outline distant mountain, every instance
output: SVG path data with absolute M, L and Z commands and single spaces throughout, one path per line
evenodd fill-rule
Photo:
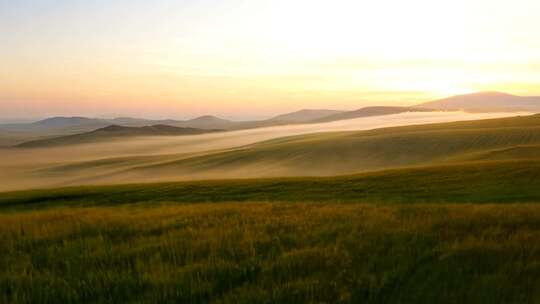
M 461 95 L 424 103 L 413 107 L 400 107 L 380 106 L 366 107 L 352 111 L 342 111 L 322 109 L 305 109 L 298 111 L 284 114 L 265 120 L 243 121 L 233 121 L 209 115 L 203 116 L 188 120 L 155 120 L 127 117 L 122 117 L 111 119 L 107 119 L 80 117 L 54 117 L 31 123 L 0 124 L 0 135 L 5 136 L 16 133 L 16 141 L 23 139 L 27 141 L 46 137 L 78 134 L 87 132 L 112 125 L 131 127 L 139 127 L 157 125 L 165 125 L 183 128 L 233 130 L 248 129 L 302 123 L 319 123 L 373 116 L 396 114 L 413 111 L 426 111 L 441 110 L 445 111 L 460 110 L 474 112 L 519 111 L 540 112 L 540 97 L 524 97 L 495 92 L 474 93 L 476 94 Z
M 69 130 L 67 133 L 74 133 L 91 130 L 104 127 L 111 124 L 105 120 L 101 119 L 81 117 L 52 117 L 32 123 L 22 123 L 1 125 L 2 129 L 12 131 L 38 133 L 44 133 L 65 132 Z
M 432 111 L 425 109 L 419 108 L 401 107 L 379 106 L 374 106 L 372 107 L 365 107 L 357 110 L 344 112 L 320 118 L 312 121 L 313 123 L 320 122 L 328 122 L 342 120 L 360 118 L 365 117 L 385 115 L 396 114 L 407 112 L 423 112 Z
M 304 109 L 301 110 L 276 116 L 268 120 L 277 121 L 295 123 L 301 123 L 308 122 L 325 117 L 332 115 L 336 115 L 344 112 L 344 111 L 321 109 Z
M 474 112 L 486 112 L 509 111 L 521 111 L 540 112 L 540 96 L 523 97 L 497 92 L 481 92 L 472 94 L 460 95 L 438 100 L 420 104 L 418 107 L 439 110 L 460 110 Z
M 130 126 L 134 127 L 139 126 L 146 126 L 159 123 L 158 122 L 158 121 L 151 120 L 139 118 L 125 117 L 117 117 L 119 118 L 109 119 L 105 120 L 110 124 L 114 124 L 124 126 Z M 160 125 L 162 121 L 159 121 Z
M 214 116 L 210 115 L 204 115 L 206 116 L 201 116 L 187 121 L 187 122 L 196 123 L 227 123 L 231 122 L 231 121 Z
M 183 128 L 165 125 L 157 125 L 138 127 L 128 127 L 116 125 L 112 125 L 92 131 L 79 134 L 63 136 L 26 142 L 17 145 L 17 147 L 25 148 L 58 146 L 67 145 L 89 143 L 117 138 L 121 138 L 143 136 L 168 136 L 191 135 L 201 134 L 221 131 L 219 130 L 208 130 L 192 128 Z
M 53 117 L 30 123 L 26 123 L 4 124 L 0 125 L 0 129 L 7 131 L 20 132 L 43 135 L 67 135 L 88 132 L 97 129 L 106 127 L 110 125 L 117 125 L 131 127 L 139 127 L 157 125 L 165 125 L 190 128 L 210 129 L 231 129 L 237 123 L 213 116 L 202 116 L 197 118 L 189 120 L 155 120 L 127 117 L 122 117 L 111 119 L 92 118 L 82 117 Z
M 92 119 L 84 117 L 53 117 L 49 118 L 30 124 L 32 125 L 42 127 L 50 128 L 63 127 L 68 125 L 73 126 L 83 124 L 90 124 L 99 123 L 102 121 L 98 119 Z
M 204 129 L 232 129 L 237 122 L 235 122 L 228 120 L 209 115 L 198 117 L 190 120 L 182 121 L 178 121 L 173 123 L 174 126 L 184 127 L 188 127 Z

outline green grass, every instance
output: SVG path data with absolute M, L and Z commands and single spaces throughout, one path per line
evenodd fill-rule
M 538 303 L 540 299 L 540 168 L 540 161 L 506 161 L 390 170 L 342 177 L 205 181 L 195 182 L 81 187 L 0 193 L 0 303 L 119 303 L 501 303 Z
M 224 180 L 168 183 L 103 186 L 90 186 L 67 188 L 12 192 L 0 194 L 0 210 L 42 208 L 58 206 L 94 206 L 139 203 L 172 202 L 188 203 L 197 202 L 231 202 L 254 201 L 289 202 L 307 202 L 311 201 L 326 202 L 422 203 L 489 203 L 534 202 L 540 201 L 540 162 L 526 161 L 509 161 L 505 162 L 487 162 L 418 168 L 398 169 L 340 177 Z
M 0 214 L 0 302 L 7 303 L 157 303 L 472 303 L 538 303 L 540 299 L 540 207 L 535 204 L 494 205 L 448 204 L 409 205 L 329 204 L 226 203 L 146 207 L 136 206 L 85 208 L 62 208 L 53 210 Z

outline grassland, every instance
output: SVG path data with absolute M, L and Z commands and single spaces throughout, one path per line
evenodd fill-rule
M 459 165 L 451 165 L 389 170 L 348 176 L 309 178 L 251 179 L 203 181 L 149 184 L 138 184 L 99 186 L 90 186 L 11 192 L 0 194 L 0 210 L 19 210 L 65 206 L 78 207 L 101 206 L 112 206 L 126 204 L 171 202 L 186 203 L 262 201 L 277 202 L 336 202 L 353 203 L 357 202 L 398 204 L 403 203 L 487 203 L 540 202 L 540 162 L 526 161 L 499 161 L 493 162 L 466 163 Z
M 269 176 L 328 175 L 345 174 L 414 165 L 427 165 L 466 160 L 480 153 L 484 153 L 482 160 L 489 160 L 490 153 L 502 149 L 528 147 L 540 145 L 540 116 L 518 117 L 489 120 L 388 128 L 357 132 L 320 133 L 275 139 L 245 147 L 237 150 L 166 162 L 132 168 L 128 171 L 149 174 L 153 172 L 182 172 L 195 175 L 203 173 L 218 176 L 224 172 L 234 172 L 238 174 L 252 176 Z M 514 155 L 513 159 L 537 158 L 537 155 Z
M 187 136 L 156 136 L 116 138 L 104 142 L 56 147 L 0 149 L 0 170 L 8 177 L 1 180 L 0 191 L 45 187 L 54 188 L 70 185 L 105 184 L 148 182 L 159 182 L 177 180 L 247 178 L 295 176 L 327 176 L 349 174 L 391 168 L 398 166 L 431 165 L 470 153 L 485 152 L 518 146 L 540 145 L 539 134 L 540 120 L 536 117 L 519 117 L 497 120 L 477 121 L 464 124 L 452 123 L 433 125 L 437 122 L 507 116 L 509 113 L 479 114 L 449 113 L 404 113 L 400 114 L 328 123 L 287 126 Z M 383 127 L 430 123 L 430 125 L 379 129 L 370 131 L 363 130 Z M 309 135 L 304 134 L 322 131 L 327 132 Z
M 395 303 L 538 303 L 540 296 L 540 167 L 538 162 L 509 161 L 392 170 L 341 177 L 240 180 L 82 187 L 3 193 L 0 199 L 0 303 L 26 303 L 130 302 L 135 303 Z
M 395 205 L 296 203 L 252 203 L 243 203 L 166 205 L 157 207 L 136 206 L 86 208 L 63 208 L 52 210 L 0 214 L 0 301 L 6 303 L 208 303 L 524 303 L 538 303 L 540 296 L 540 207 L 529 204 L 497 205 L 446 204 L 440 205 Z
M 139 158 L 147 167 L 164 166 L 177 169 L 196 161 L 199 170 L 217 168 L 235 175 L 233 168 L 243 162 L 257 164 L 272 158 L 302 168 L 311 159 L 311 167 L 324 166 L 322 158 L 339 160 L 335 153 L 366 161 L 366 151 L 381 151 L 381 159 L 401 158 L 392 163 L 395 168 L 343 176 L 231 179 L 139 184 L 93 185 L 0 193 L 0 303 L 370 303 L 540 303 L 540 154 L 540 116 L 384 129 L 362 132 L 332 133 L 283 138 L 228 151 L 178 160 L 171 154 L 157 166 L 152 156 Z M 56 174 L 93 167 L 95 162 L 55 166 Z M 101 160 L 98 165 L 124 166 L 114 160 Z M 409 162 L 412 156 L 425 161 Z M 130 164 L 130 157 L 117 159 Z
M 535 151 L 540 145 L 540 116 L 535 116 L 506 118 L 475 121 L 387 128 L 365 131 L 318 133 L 312 134 L 279 138 L 226 150 L 203 153 L 195 155 L 164 156 L 159 155 L 151 156 L 142 161 L 140 157 L 120 158 L 109 158 L 48 166 L 33 173 L 31 178 L 54 179 L 72 179 L 67 184 L 75 185 L 96 183 L 107 184 L 123 181 L 135 181 L 145 180 L 153 182 L 162 180 L 183 179 L 227 179 L 241 177 L 251 178 L 293 176 L 332 176 L 400 167 L 436 165 L 444 163 L 450 164 L 468 161 L 509 160 L 534 160 L 540 157 Z M 520 152 L 505 156 L 505 151 L 510 149 Z

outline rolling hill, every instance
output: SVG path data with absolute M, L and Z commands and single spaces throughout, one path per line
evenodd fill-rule
M 109 119 L 78 117 L 53 117 L 31 123 L 0 124 L 0 137 L 10 137 L 0 142 L 15 143 L 54 136 L 69 135 L 86 132 L 112 125 L 118 125 L 130 127 L 139 127 L 155 125 L 167 125 L 186 128 L 208 129 L 237 130 L 293 124 L 323 123 L 349 119 L 387 115 L 409 112 L 446 111 L 491 112 L 528 112 L 535 113 L 540 112 L 540 97 L 524 97 L 495 92 L 479 93 L 455 96 L 420 104 L 412 107 L 373 106 L 351 111 L 342 111 L 322 109 L 305 109 L 280 115 L 264 120 L 242 121 L 234 121 L 208 115 L 186 120 L 154 120 L 138 118 L 124 117 Z M 16 133 L 16 137 L 10 135 Z
M 52 117 L 30 123 L 5 124 L 1 127 L 7 131 L 24 132 L 41 134 L 45 133 L 62 134 L 70 134 L 87 131 L 99 128 L 112 124 L 103 119 L 80 117 Z
M 483 92 L 479 93 L 455 96 L 443 99 L 420 104 L 417 106 L 426 109 L 447 110 L 458 110 L 476 112 L 505 111 L 517 111 L 540 112 L 540 97 L 536 96 L 523 97 L 497 92 Z
M 540 116 L 430 125 L 392 128 L 358 132 L 320 133 L 272 140 L 230 151 L 174 161 L 135 169 L 143 172 L 160 171 L 172 171 L 195 175 L 204 173 L 219 176 L 220 172 L 252 176 L 332 175 L 424 164 L 473 157 L 482 151 L 486 157 L 498 150 L 540 144 Z
M 118 181 L 155 181 L 177 179 L 192 179 L 256 177 L 303 176 L 325 176 L 356 173 L 400 167 L 423 166 L 427 165 L 500 160 L 535 160 L 540 157 L 535 152 L 540 143 L 540 115 L 530 116 L 401 127 L 385 128 L 366 131 L 317 133 L 312 134 L 280 138 L 231 149 L 186 155 L 149 156 L 142 159 L 138 157 L 102 159 L 98 162 L 94 161 L 83 161 L 37 169 L 34 175 L 51 180 L 55 178 L 71 178 L 74 183 L 108 183 Z
M 407 112 L 426 112 L 433 111 L 430 109 L 423 109 L 419 107 L 401 107 L 379 106 L 374 106 L 372 107 L 365 107 L 357 110 L 351 111 L 347 111 L 339 113 L 318 118 L 311 121 L 313 123 L 328 122 L 342 120 L 359 118 L 366 117 L 386 115 L 397 114 Z
M 32 141 L 22 143 L 16 146 L 20 148 L 25 148 L 46 147 L 68 145 L 89 143 L 118 138 L 145 136 L 168 136 L 191 135 L 201 134 L 220 131 L 221 130 L 211 130 L 175 127 L 166 125 L 156 125 L 140 127 L 128 127 L 115 125 L 111 125 L 90 132 Z
M 233 128 L 236 123 L 230 120 L 223 119 L 215 116 L 209 115 L 205 115 L 190 120 L 182 121 L 174 121 L 170 123 L 174 126 L 190 128 L 209 129 L 225 129 L 225 130 Z
M 321 118 L 330 116 L 346 112 L 344 111 L 332 110 L 320 109 L 303 109 L 298 111 L 297 111 L 276 116 L 268 120 L 274 121 L 278 121 L 294 123 L 300 123 L 311 122 Z
M 31 123 L 6 124 L 0 125 L 0 146 L 4 146 L 20 144 L 24 142 L 51 138 L 68 135 L 72 135 L 89 132 L 100 128 L 104 128 L 110 125 L 116 125 L 128 127 L 140 127 L 156 125 L 166 125 L 183 128 L 189 128 L 213 130 L 217 129 L 224 130 L 239 130 L 295 124 L 310 123 L 317 123 L 321 119 L 325 117 L 347 112 L 342 111 L 326 110 L 314 110 L 307 109 L 281 115 L 265 120 L 241 121 L 233 121 L 224 119 L 211 115 L 207 115 L 188 120 L 154 120 L 126 117 L 122 117 L 111 119 L 104 119 L 81 117 L 53 117 Z M 362 115 L 351 114 L 348 118 L 362 117 Z M 378 115 L 376 112 L 371 112 L 363 117 Z M 379 111 L 381 115 L 393 113 L 387 111 Z M 338 117 L 331 119 L 328 122 L 336 120 L 347 119 Z M 394 114 L 397 113 L 404 111 L 395 111 Z
M 520 202 L 540 202 L 540 156 L 533 161 L 499 161 L 460 163 L 384 170 L 351 175 L 324 177 L 308 177 L 212 180 L 140 184 L 71 187 L 52 189 L 16 191 L 0 193 L 0 209 L 30 209 L 60 206 L 85 207 L 94 206 L 112 206 L 124 204 L 166 202 L 188 203 L 262 201 L 271 202 L 332 202 L 399 203 L 493 203 Z

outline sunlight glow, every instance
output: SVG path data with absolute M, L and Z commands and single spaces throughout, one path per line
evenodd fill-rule
M 408 105 L 434 98 L 482 90 L 499 91 L 524 95 L 540 94 L 540 0 L 464 0 L 448 1 L 418 0 L 402 1 L 392 0 L 370 1 L 338 0 L 334 1 L 282 0 L 177 1 L 165 0 L 152 4 L 146 1 L 99 1 L 31 1 L 33 5 L 0 3 L 0 34 L 4 40 L 0 49 L 0 102 L 9 114 L 67 114 L 77 112 L 93 114 L 115 114 L 129 107 L 132 115 L 169 116 L 171 112 L 181 116 L 213 113 L 233 116 L 265 113 L 269 115 L 291 109 L 326 107 L 352 109 L 371 104 Z

